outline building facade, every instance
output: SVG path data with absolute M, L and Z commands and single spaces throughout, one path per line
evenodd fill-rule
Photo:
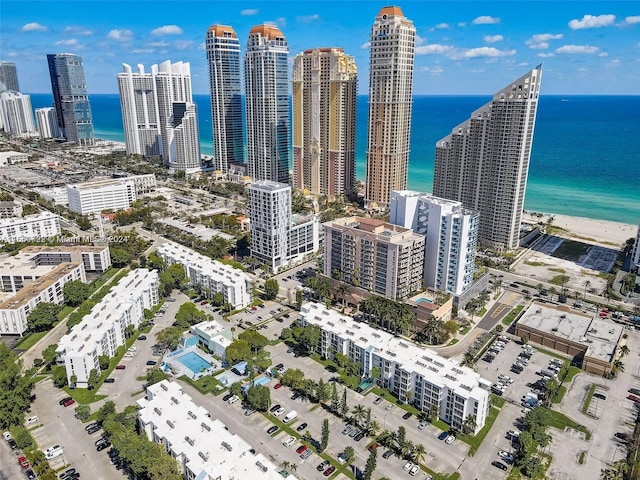
M 224 25 L 213 25 L 208 29 L 206 37 L 206 48 L 209 71 L 210 93 L 211 102 L 214 169 L 226 173 L 229 169 L 229 163 L 245 163 L 244 146 L 241 77 L 240 43 L 235 31 L 232 27 Z
M 68 208 L 73 211 L 84 215 L 87 214 L 99 213 L 105 210 L 111 210 L 116 211 L 129 208 L 136 199 L 136 190 L 134 182 L 125 177 L 121 179 L 110 179 L 96 180 L 67 186 Z
M 54 104 L 59 130 L 67 142 L 77 143 L 81 145 L 91 145 L 95 143 L 91 109 L 87 89 L 82 57 L 68 53 L 48 54 L 47 57 L 52 88 Z
M 60 221 L 60 217 L 49 212 L 43 212 L 37 214 L 29 215 L 19 218 L 9 218 L 0 220 L 0 242 L 15 243 L 36 240 L 40 240 L 56 236 L 61 234 Z
M 30 96 L 18 92 L 10 91 L 0 93 L 0 128 L 13 137 L 29 137 L 37 135 L 37 130 L 35 125 Z
M 346 217 L 324 223 L 324 245 L 323 274 L 328 277 L 341 280 L 351 285 L 357 286 L 372 293 L 392 299 L 403 299 L 422 289 L 422 280 L 425 250 L 425 237 L 417 234 L 408 229 L 387 223 L 377 219 L 356 217 Z
M 60 134 L 58 126 L 58 122 L 55 109 L 54 107 L 43 107 L 35 110 L 38 132 L 41 139 L 54 138 L 58 138 Z
M 519 247 L 519 235 L 526 188 L 542 72 L 543 66 L 539 65 L 495 94 L 492 101 L 473 112 L 470 119 L 455 127 L 451 134 L 437 142 L 434 171 L 434 195 L 462 202 L 464 206 L 480 211 L 479 236 L 480 242 L 487 247 L 498 250 L 511 250 Z
M 283 468 L 273 463 L 262 454 L 255 451 L 248 442 L 230 431 L 219 419 L 214 419 L 210 413 L 203 407 L 194 403 L 191 397 L 184 393 L 179 383 L 166 380 L 147 387 L 146 396 L 137 401 L 139 407 L 138 418 L 140 429 L 150 441 L 161 444 L 177 462 L 178 470 L 185 480 L 232 479 L 252 479 L 277 480 L 283 478 L 280 472 Z M 297 480 L 294 475 L 288 475 L 290 479 Z
M 296 188 L 308 190 L 311 194 L 350 197 L 354 194 L 355 182 L 355 148 L 357 85 L 357 70 L 354 57 L 347 55 L 339 48 L 308 49 L 295 57 L 293 69 L 293 140 L 294 180 Z
M 473 433 L 477 433 L 485 424 L 489 407 L 489 390 L 491 383 L 472 370 L 425 348 L 421 347 L 343 315 L 318 303 L 306 303 L 301 308 L 301 325 L 317 325 L 321 331 L 321 337 L 316 350 L 322 357 L 332 359 L 338 353 L 345 355 L 359 364 L 362 378 L 371 378 L 373 369 L 377 368 L 380 373 L 377 383 L 392 392 L 401 402 L 410 403 L 421 411 L 437 414 L 440 419 L 457 429 L 462 429 L 472 416 L 475 426 Z
M 370 64 L 368 142 L 366 156 L 366 186 L 365 203 L 371 207 L 387 207 L 393 190 L 403 190 L 407 187 L 411 126 L 415 39 L 416 31 L 412 21 L 408 20 L 399 7 L 389 6 L 381 9 L 372 27 L 370 41 Z
M 424 273 L 424 286 L 458 295 L 460 295 L 472 286 L 474 278 L 478 231 L 479 212 L 464 208 L 461 202 L 453 201 L 414 191 L 393 191 L 391 196 L 390 211 L 390 223 L 411 229 L 426 238 Z
M 290 128 L 289 72 L 288 59 L 289 48 L 285 37 L 276 26 L 265 24 L 252 27 L 249 34 L 244 61 L 245 76 L 247 160 L 249 175 L 254 181 L 266 180 L 289 184 Z
M 249 188 L 249 207 L 251 223 L 251 255 L 261 261 L 271 272 L 276 272 L 294 261 L 303 259 L 305 255 L 318 251 L 319 246 L 319 231 L 317 218 L 313 216 L 296 218 L 292 215 L 291 206 L 291 187 L 285 184 L 269 181 L 259 181 L 253 183 Z
M 230 304 L 234 310 L 250 306 L 252 299 L 252 289 L 249 277 L 245 273 L 238 269 L 222 263 L 205 256 L 174 242 L 165 242 L 157 248 L 157 254 L 165 261 L 167 266 L 178 263 L 184 267 L 186 275 L 194 285 L 200 288 L 207 298 L 212 298 L 214 294 L 221 293 L 224 297 L 224 302 Z
M 20 92 L 16 66 L 14 62 L 0 61 L 0 92 L 11 91 Z
M 153 308 L 159 301 L 158 289 L 159 281 L 157 272 L 141 268 L 132 271 L 122 278 L 100 302 L 93 307 L 90 313 L 86 315 L 80 323 L 72 327 L 70 332 L 60 339 L 56 351 L 60 363 L 64 362 L 69 383 L 81 388 L 86 388 L 92 369 L 100 373 L 99 358 L 102 355 L 113 357 L 120 346 L 126 343 L 126 328 L 130 325 L 137 328 L 144 319 L 144 310 Z

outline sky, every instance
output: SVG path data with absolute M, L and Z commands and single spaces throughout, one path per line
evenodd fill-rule
M 194 94 L 208 94 L 208 74 L 203 41 L 208 27 L 213 24 L 231 25 L 237 33 L 243 51 L 251 26 L 264 23 L 276 24 L 288 40 L 291 65 L 296 54 L 313 47 L 341 47 L 357 61 L 360 94 L 367 94 L 369 53 L 368 42 L 371 26 L 381 7 L 391 3 L 368 0 L 354 1 L 300 0 L 296 1 L 200 0 L 111 1 L 107 0 L 0 0 L 0 60 L 16 62 L 21 90 L 25 93 L 46 93 L 51 91 L 46 54 L 67 52 L 82 55 L 89 93 L 117 93 L 116 75 L 122 71 L 122 63 L 150 65 L 168 60 L 190 62 Z M 594 95 L 640 95 L 640 1 L 454 1 L 405 0 L 395 3 L 415 25 L 417 32 L 414 80 L 414 95 L 490 95 L 538 64 L 543 63 L 542 94 L 561 95 L 585 94 Z

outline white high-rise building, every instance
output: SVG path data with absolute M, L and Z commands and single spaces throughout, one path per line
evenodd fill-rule
M 35 110 L 37 123 L 37 128 L 41 139 L 54 138 L 58 138 L 60 134 L 56 112 L 54 107 L 43 107 Z
M 461 201 L 465 207 L 480 211 L 479 236 L 480 242 L 486 246 L 498 250 L 511 250 L 519 247 L 519 237 L 540 88 L 543 65 L 539 65 L 495 94 L 492 101 L 474 111 L 469 119 L 454 128 L 450 134 L 436 143 L 436 153 L 434 171 L 434 196 Z
M 283 34 L 276 26 L 266 24 L 252 27 L 250 31 L 244 60 L 245 78 L 247 146 L 247 159 L 249 175 L 254 181 L 265 180 L 289 184 L 290 128 L 290 117 L 288 45 Z
M 196 107 L 192 95 L 189 63 L 165 61 L 159 65 L 152 65 L 151 72 L 146 73 L 143 65 L 138 65 L 138 71 L 134 72 L 129 65 L 123 64 L 124 72 L 118 75 L 118 81 L 127 149 L 127 153 L 148 156 L 161 156 L 166 166 L 173 172 L 184 171 L 187 175 L 201 171 L 201 160 Z
M 0 128 L 14 137 L 29 137 L 37 135 L 37 130 L 35 125 L 30 96 L 18 92 L 10 91 L 0 92 Z
M 423 280 L 425 286 L 459 295 L 473 285 L 477 244 L 479 212 L 464 208 L 461 202 L 439 198 L 428 194 L 412 191 L 394 191 L 391 196 L 390 213 L 390 223 L 412 229 L 415 233 L 426 236 L 424 271 Z
M 206 48 L 209 72 L 211 100 L 214 168 L 223 172 L 227 172 L 229 168 L 229 163 L 244 163 L 244 143 L 242 113 L 240 47 L 240 42 L 233 28 L 225 25 L 213 25 L 208 29 L 206 37 Z
M 313 215 L 306 217 L 297 217 L 292 215 L 291 208 L 291 187 L 285 184 L 268 181 L 260 181 L 252 184 L 249 188 L 249 206 L 251 225 L 251 254 L 265 264 L 271 271 L 275 272 L 294 261 L 300 260 L 310 253 L 316 252 L 319 247 L 319 226 L 317 218 Z
M 366 188 L 365 201 L 370 208 L 388 206 L 392 190 L 404 190 L 407 186 L 410 143 L 415 40 L 416 32 L 413 22 L 407 19 L 400 8 L 395 6 L 382 7 L 376 18 L 371 31 L 370 44 L 370 62 L 368 142 L 366 157 Z

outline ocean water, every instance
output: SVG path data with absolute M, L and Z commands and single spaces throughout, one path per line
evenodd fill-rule
M 640 220 L 640 96 L 540 96 L 525 203 L 525 208 L 530 210 L 637 224 Z M 491 97 L 477 96 L 416 96 L 414 100 L 409 175 L 409 189 L 432 192 L 435 143 L 450 132 L 454 127 L 468 118 L 472 111 L 489 101 Z M 124 141 L 119 98 L 115 93 L 90 96 L 96 137 L 117 141 Z M 364 181 L 367 134 L 367 96 L 360 96 L 358 100 L 357 123 L 357 178 Z M 212 154 L 209 95 L 194 95 L 198 108 L 202 154 Z M 32 94 L 33 108 L 53 105 L 51 94 Z

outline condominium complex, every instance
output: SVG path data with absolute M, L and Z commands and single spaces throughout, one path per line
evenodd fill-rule
M 423 285 L 457 295 L 464 293 L 473 284 L 477 244 L 479 212 L 464 208 L 461 202 L 439 198 L 431 195 L 413 191 L 394 191 L 391 196 L 390 213 L 390 223 L 411 229 L 426 238 Z
M 225 25 L 213 25 L 208 29 L 206 37 L 206 49 L 209 72 L 214 162 L 214 169 L 227 173 L 229 169 L 229 163 L 244 163 L 244 142 L 242 114 L 240 44 L 239 40 L 233 28 Z
M 92 369 L 100 373 L 99 359 L 100 355 L 114 356 L 119 346 L 124 345 L 126 338 L 126 328 L 130 325 L 137 328 L 144 319 L 144 309 L 150 309 L 158 303 L 158 272 L 140 268 L 130 272 L 117 283 L 111 290 L 83 319 L 80 323 L 72 327 L 70 332 L 60 339 L 56 351 L 59 362 L 64 362 L 69 384 L 73 384 L 77 387 L 86 388 Z
M 91 109 L 87 89 L 82 57 L 68 53 L 48 54 L 47 57 L 58 126 L 62 135 L 67 141 L 84 145 L 91 145 L 95 143 Z
M 254 181 L 267 180 L 289 184 L 290 127 L 290 118 L 288 44 L 282 32 L 274 25 L 265 24 L 252 27 L 249 34 L 244 62 L 245 75 L 247 159 L 249 175 Z
M 14 137 L 29 137 L 37 135 L 37 130 L 35 125 L 30 96 L 18 92 L 10 91 L 0 92 L 0 129 Z
M 366 155 L 366 187 L 365 202 L 372 208 L 388 206 L 392 190 L 402 190 L 407 188 L 410 141 L 415 40 L 416 32 L 413 22 L 407 19 L 399 7 L 389 6 L 381 9 L 372 27 L 370 41 L 370 61 L 368 143 Z
M 138 71 L 134 72 L 129 65 L 123 64 L 123 73 L 118 75 L 118 79 L 127 153 L 143 155 L 149 157 L 160 156 L 172 172 L 184 171 L 187 175 L 201 171 L 201 164 L 196 107 L 192 97 L 190 67 L 189 63 L 165 61 L 159 65 L 152 65 L 151 72 L 146 73 L 143 65 L 138 65 Z
M 356 217 L 346 217 L 324 223 L 324 248 L 323 271 L 325 276 L 338 279 L 376 294 L 392 299 L 403 299 L 422 289 L 422 280 L 425 250 L 425 237 L 414 233 L 409 229 L 390 224 L 377 219 Z
M 429 350 L 347 317 L 316 303 L 307 303 L 301 307 L 301 324 L 306 325 L 317 325 L 322 331 L 317 350 L 321 356 L 332 359 L 338 352 L 359 363 L 361 376 L 371 378 L 373 369 L 377 368 L 381 375 L 377 381 L 380 386 L 389 390 L 402 402 L 411 403 L 420 411 L 436 412 L 440 419 L 459 430 L 465 423 L 469 425 L 469 417 L 473 417 L 476 433 L 484 426 L 489 408 L 489 390 L 491 383 L 472 370 Z
M 224 302 L 229 304 L 236 310 L 250 305 L 252 298 L 252 291 L 250 279 L 243 271 L 205 256 L 174 242 L 167 242 L 157 247 L 157 254 L 165 261 L 167 266 L 178 263 L 184 267 L 186 275 L 194 286 L 198 286 L 208 299 L 218 292 L 224 296 Z
M 16 64 L 13 62 L 0 61 L 0 93 L 6 91 L 13 91 L 18 92 L 20 91 L 17 74 Z
M 126 209 L 137 199 L 134 182 L 125 178 L 120 179 L 100 179 L 67 186 L 68 204 L 70 210 L 84 215 L 87 214 L 99 213 L 105 210 L 111 210 L 116 211 Z
M 46 239 L 60 234 L 61 232 L 59 216 L 49 212 L 44 212 L 36 214 L 29 215 L 19 218 L 8 218 L 0 220 L 0 242 L 12 243 Z
M 357 85 L 357 70 L 354 57 L 347 55 L 341 48 L 321 48 L 307 50 L 295 57 L 293 68 L 293 137 L 294 183 L 296 188 L 305 189 L 316 195 L 344 196 L 349 197 L 353 195 L 355 186 L 355 149 Z
M 67 282 L 75 280 L 86 282 L 85 271 L 105 271 L 111 264 L 108 247 L 81 246 L 67 247 L 27 247 L 14 256 L 3 256 L 0 260 L 2 270 L 0 300 L 0 335 L 21 335 L 28 329 L 27 318 L 29 314 L 39 303 L 46 302 L 60 304 L 64 302 L 63 287 Z
M 43 107 L 35 110 L 38 132 L 41 139 L 54 138 L 58 138 L 60 134 L 58 124 L 55 108 L 51 107 Z
M 213 419 L 210 413 L 203 407 L 194 403 L 191 397 L 183 391 L 179 383 L 164 380 L 147 388 L 145 397 L 137 401 L 140 408 L 138 412 L 138 421 L 141 431 L 145 433 L 148 439 L 156 443 L 160 443 L 177 462 L 179 471 L 185 480 L 226 479 L 251 479 L 278 480 L 284 478 L 279 472 L 283 469 L 258 452 L 244 439 L 233 433 L 218 419 Z M 296 480 L 295 475 L 288 475 L 289 479 Z
M 306 255 L 317 251 L 319 247 L 319 226 L 316 216 L 302 217 L 292 216 L 291 205 L 291 187 L 285 184 L 269 181 L 259 181 L 253 183 L 249 188 L 249 207 L 251 223 L 251 254 L 262 262 L 270 271 L 275 272 L 295 261 L 302 260 Z
M 519 246 L 519 236 L 541 80 L 543 66 L 539 65 L 495 94 L 493 100 L 472 113 L 471 118 L 454 128 L 451 134 L 437 142 L 434 172 L 434 195 L 460 201 L 467 207 L 480 211 L 479 234 L 480 242 L 487 247 L 499 250 L 512 250 Z

